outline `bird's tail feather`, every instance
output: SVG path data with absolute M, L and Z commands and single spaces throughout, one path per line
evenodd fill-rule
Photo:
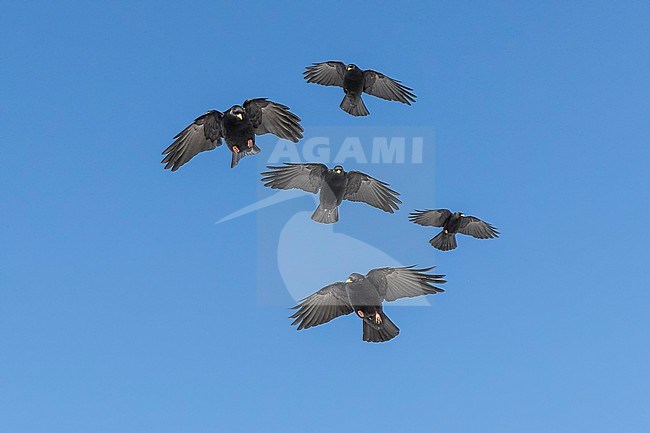
M 429 241 L 432 246 L 437 249 L 443 251 L 448 251 L 457 248 L 456 237 L 454 233 L 445 233 L 443 229 L 437 236 L 436 236 Z
M 359 96 L 354 96 L 346 94 L 341 103 L 340 108 L 346 112 L 354 116 L 366 116 L 370 114 L 365 105 L 363 99 Z
M 244 150 L 242 150 L 238 153 L 232 152 L 231 167 L 232 168 L 233 168 L 238 164 L 240 160 L 246 156 L 253 155 L 254 155 L 260 152 L 261 150 L 257 145 L 253 145 L 253 147 L 251 148 L 247 148 Z
M 382 319 L 381 325 L 374 322 L 374 316 L 369 316 L 363 319 L 363 341 L 372 342 L 383 342 L 391 340 L 399 334 L 400 330 L 382 311 L 380 315 Z
M 329 224 L 337 222 L 339 220 L 338 205 L 332 209 L 327 209 L 323 207 L 319 203 L 319 205 L 313 214 L 311 219 L 317 222 L 322 223 Z

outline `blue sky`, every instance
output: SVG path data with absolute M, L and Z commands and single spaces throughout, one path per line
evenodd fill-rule
M 6 3 L 0 21 L 0 138 L 3 147 L 0 186 L 0 430 L 14 433 L 279 431 L 470 432 L 645 432 L 650 431 L 648 301 L 650 142 L 650 5 L 641 2 L 445 3 L 380 4 L 304 2 L 288 7 L 241 1 L 227 4 L 38 2 Z M 374 243 L 401 263 L 435 264 L 448 278 L 447 291 L 431 299 L 431 307 L 385 308 L 403 332 L 393 342 L 374 346 L 361 342 L 360 324 L 351 316 L 299 334 L 289 326 L 287 304 L 259 301 L 264 290 L 282 291 L 277 276 L 266 278 L 257 271 L 274 268 L 258 256 L 269 234 L 264 221 L 282 221 L 315 206 L 305 197 L 219 225 L 215 221 L 270 194 L 258 182 L 263 156 L 244 160 L 234 171 L 228 168 L 229 155 L 222 149 L 200 156 L 174 174 L 163 170 L 159 156 L 173 135 L 209 108 L 223 109 L 259 95 L 288 104 L 308 126 L 374 127 L 421 126 L 435 128 L 435 154 L 419 177 L 402 168 L 383 165 L 377 169 L 404 193 L 404 208 L 392 216 L 352 203 L 335 231 Z M 366 96 L 371 117 L 356 120 L 339 110 L 340 91 L 303 83 L 301 72 L 310 62 L 337 59 L 386 72 L 414 88 L 419 100 L 412 108 Z M 458 251 L 437 254 L 426 242 L 435 232 L 406 223 L 407 211 L 435 205 L 482 216 L 502 230 L 502 238 L 493 242 L 462 238 Z M 314 277 L 329 281 L 347 277 L 347 263 L 331 264 Z M 267 155 L 271 136 L 259 140 Z

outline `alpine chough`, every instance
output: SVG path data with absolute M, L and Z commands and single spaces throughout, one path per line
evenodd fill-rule
M 412 93 L 412 89 L 403 85 L 400 81 L 391 78 L 379 72 L 372 70 L 362 70 L 354 64 L 347 64 L 337 61 L 328 61 L 308 66 L 303 74 L 308 83 L 314 83 L 329 86 L 336 86 L 344 88 L 345 96 L 340 105 L 341 109 L 354 116 L 366 116 L 370 114 L 365 105 L 361 95 L 365 93 L 390 101 L 397 101 L 409 105 L 416 100 L 416 95 Z
M 480 239 L 484 239 L 497 238 L 500 234 L 498 230 L 490 224 L 479 219 L 473 216 L 467 216 L 460 212 L 453 213 L 447 209 L 439 209 L 435 210 L 427 210 L 423 211 L 417 210 L 409 214 L 409 220 L 414 223 L 425 226 L 443 227 L 443 229 L 440 233 L 429 241 L 432 246 L 437 249 L 443 251 L 448 251 L 457 248 L 456 237 L 456 233 L 468 235 Z
M 389 213 L 393 213 L 401 202 L 396 196 L 400 194 L 389 188 L 388 184 L 361 172 L 355 171 L 346 172 L 340 164 L 329 170 L 325 164 L 315 163 L 298 164 L 294 163 L 285 163 L 284 166 L 267 166 L 272 171 L 262 172 L 262 180 L 265 186 L 275 189 L 291 189 L 296 188 L 312 193 L 320 193 L 320 203 L 311 218 L 315 221 L 326 224 L 338 222 L 339 218 L 338 208 L 343 200 L 363 202 Z
M 223 113 L 216 110 L 211 110 L 199 117 L 190 125 L 174 137 L 174 142 L 161 153 L 166 157 L 160 162 L 166 164 L 164 168 L 175 171 L 200 152 L 212 150 L 221 145 L 223 138 L 232 153 L 231 168 L 235 167 L 244 156 L 258 154 L 261 150 L 255 143 L 255 136 L 271 133 L 281 138 L 296 142 L 302 138 L 303 129 L 299 123 L 301 119 L 290 111 L 287 106 L 271 101 L 265 98 L 247 99 L 242 106 L 236 104 Z
M 369 342 L 385 342 L 397 336 L 400 330 L 387 316 L 383 310 L 383 301 L 394 301 L 401 298 L 414 297 L 445 291 L 433 284 L 445 284 L 444 275 L 428 274 L 433 268 L 416 269 L 411 266 L 392 268 L 388 267 L 373 269 L 365 275 L 354 273 L 344 282 L 335 282 L 306 297 L 293 308 L 297 311 L 289 317 L 294 319 L 292 325 L 298 325 L 298 331 L 326 323 L 337 317 L 354 312 L 363 322 L 363 340 Z

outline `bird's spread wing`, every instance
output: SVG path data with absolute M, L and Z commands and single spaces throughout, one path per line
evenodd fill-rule
M 490 224 L 472 216 L 466 216 L 462 218 L 458 232 L 467 235 L 482 239 L 486 239 L 495 238 L 499 236 L 498 230 Z
M 444 223 L 451 215 L 451 211 L 447 209 L 439 209 L 435 210 L 416 210 L 409 214 L 409 220 L 414 223 L 424 226 L 428 226 L 443 227 Z
M 413 297 L 445 291 L 433 285 L 436 284 L 445 284 L 444 275 L 427 274 L 434 267 L 420 269 L 416 269 L 412 266 L 408 267 L 389 268 L 379 268 L 370 271 L 366 276 L 373 284 L 386 301 L 393 301 L 397 299 L 408 297 Z
M 388 187 L 388 184 L 373 178 L 370 176 L 357 171 L 350 171 L 348 174 L 348 180 L 346 188 L 346 193 L 344 198 L 351 201 L 364 202 L 370 205 L 378 208 L 386 212 L 393 213 L 401 202 L 397 197 L 398 193 Z
M 334 283 L 323 288 L 299 302 L 299 304 L 292 309 L 298 310 L 289 317 L 296 320 L 292 321 L 292 325 L 298 325 L 298 330 L 304 329 L 323 324 L 328 322 L 337 317 L 352 313 L 353 309 L 348 300 L 345 288 L 345 283 L 338 283 Z
M 302 134 L 303 130 L 299 123 L 301 119 L 290 111 L 288 107 L 282 104 L 276 103 L 264 98 L 247 99 L 243 105 L 253 125 L 255 134 L 259 135 L 271 133 L 281 138 L 296 142 L 304 136 Z
M 381 73 L 371 70 L 364 70 L 364 92 L 371 95 L 384 99 L 392 101 L 398 101 L 411 106 L 411 102 L 415 102 L 416 96 L 411 91 L 414 89 L 402 85 L 400 81 L 388 77 Z
M 199 117 L 190 125 L 174 137 L 174 142 L 161 153 L 166 157 L 161 162 L 167 165 L 163 168 L 175 171 L 197 154 L 203 151 L 212 150 L 221 145 L 223 134 L 223 114 L 216 110 L 211 110 Z
M 272 171 L 262 172 L 262 180 L 264 186 L 276 189 L 300 189 L 312 193 L 317 193 L 321 187 L 327 170 L 326 165 L 315 163 L 308 164 L 286 163 L 284 166 L 267 166 Z
M 336 86 L 343 87 L 343 80 L 345 73 L 345 64 L 337 61 L 327 61 L 329 62 L 315 63 L 312 66 L 308 66 L 303 74 L 308 83 L 315 83 L 327 86 Z

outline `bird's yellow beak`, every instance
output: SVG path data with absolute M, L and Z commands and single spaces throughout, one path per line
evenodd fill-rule
M 348 65 L 346 69 L 349 70 L 351 70 L 353 67 L 350 65 Z
M 342 170 L 338 169 L 334 171 L 338 174 L 342 173 L 341 172 L 341 171 Z
M 351 278 L 349 278 L 344 282 L 349 283 L 353 282 L 352 281 Z
M 240 121 L 243 120 L 243 117 L 241 113 L 238 113 L 235 115 Z

